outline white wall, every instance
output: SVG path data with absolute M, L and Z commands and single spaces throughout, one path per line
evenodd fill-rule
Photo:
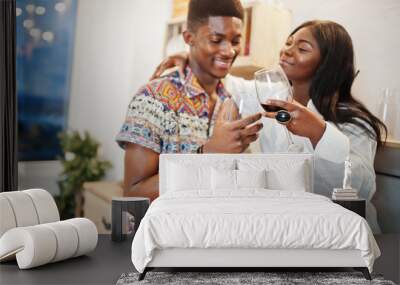
M 114 140 L 117 133 L 122 124 L 130 98 L 139 87 L 147 81 L 153 70 L 161 59 L 165 24 L 170 15 L 169 1 L 161 0 L 152 0 L 151 4 L 158 9 L 149 8 L 149 1 L 143 0 L 121 0 L 117 1 L 101 0 L 80 0 L 78 8 L 77 26 L 75 44 L 75 50 L 71 86 L 71 97 L 69 117 L 69 128 L 80 130 L 88 130 L 101 142 L 104 157 L 113 163 L 113 168 L 109 174 L 109 179 L 121 179 L 123 174 L 123 151 L 117 145 Z
M 87 129 L 101 144 L 104 158 L 110 160 L 113 164 L 113 168 L 108 174 L 107 179 L 120 180 L 123 176 L 123 151 L 117 145 L 114 139 L 122 124 L 131 97 L 138 88 L 147 81 L 162 58 L 162 52 L 166 23 L 171 14 L 171 0 L 120 0 L 116 1 L 104 0 L 79 0 L 78 5 L 72 72 L 68 128 L 82 131 Z M 57 161 L 45 162 L 19 163 L 19 189 L 38 187 L 43 187 L 54 194 L 58 193 L 57 178 L 61 170 L 61 165 Z
M 62 170 L 61 164 L 56 161 L 34 161 L 30 162 L 18 162 L 18 189 L 22 190 L 32 188 L 40 188 L 45 189 L 54 195 L 58 194 L 59 190 L 57 180 Z
M 360 72 L 354 84 L 354 95 L 362 101 L 373 113 L 377 114 L 378 108 L 382 94 L 382 88 L 387 87 L 400 89 L 400 85 L 398 69 L 400 65 L 400 39 L 398 30 L 400 26 L 400 0 L 326 0 L 322 1 L 304 0 L 281 0 L 282 3 L 293 12 L 293 28 L 307 20 L 317 19 L 326 20 L 333 20 L 343 25 L 352 37 L 355 50 L 356 62 L 356 67 Z

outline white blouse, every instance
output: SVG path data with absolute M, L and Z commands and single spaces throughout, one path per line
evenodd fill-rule
M 292 134 L 293 142 L 302 146 L 304 152 L 313 153 L 315 158 L 314 185 L 314 192 L 331 198 L 333 188 L 341 188 L 344 175 L 344 162 L 347 156 L 350 156 L 352 167 L 352 187 L 359 191 L 359 196 L 367 200 L 366 218 L 370 226 L 374 233 L 380 232 L 375 209 L 371 202 L 370 202 L 376 190 L 375 173 L 373 166 L 377 144 L 375 140 L 369 137 L 365 130 L 353 124 L 340 124 L 340 131 L 332 122 L 326 122 L 326 129 L 322 137 L 314 149 L 309 139 Z M 229 75 L 225 78 L 224 86 L 230 92 L 242 115 L 244 116 L 264 111 L 258 102 L 254 81 L 240 78 Z M 262 117 L 264 127 L 261 131 L 258 145 L 251 145 L 252 151 L 261 151 L 266 153 L 279 152 L 287 152 L 288 144 L 285 128 L 273 119 Z M 322 117 L 316 109 L 310 99 L 306 107 Z

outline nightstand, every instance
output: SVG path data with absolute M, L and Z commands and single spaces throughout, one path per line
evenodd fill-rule
M 347 209 L 352 211 L 356 213 L 362 217 L 365 218 L 366 204 L 366 200 L 364 199 L 344 200 L 340 200 L 332 199 L 333 202 L 338 204 Z
M 121 241 L 133 236 L 136 232 L 142 219 L 144 216 L 150 204 L 149 198 L 143 197 L 112 197 L 112 241 Z

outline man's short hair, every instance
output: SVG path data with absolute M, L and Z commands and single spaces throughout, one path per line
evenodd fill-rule
M 188 13 L 187 20 L 187 26 L 190 31 L 194 31 L 201 25 L 207 22 L 210 16 L 220 16 L 235 17 L 243 20 L 244 14 L 244 10 L 240 0 L 190 0 Z

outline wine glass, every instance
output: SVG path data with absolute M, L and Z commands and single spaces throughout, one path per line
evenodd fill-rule
M 291 85 L 282 68 L 278 65 L 270 69 L 262 69 L 254 73 L 256 92 L 259 103 L 266 112 L 276 112 L 276 120 L 283 124 L 289 123 L 291 116 L 289 112 L 283 108 L 278 106 L 268 105 L 267 101 L 271 99 L 280 100 L 291 102 L 293 99 L 293 95 Z M 300 144 L 294 144 L 292 136 L 285 126 L 281 126 L 285 129 L 288 143 L 288 152 L 301 152 L 303 148 Z

